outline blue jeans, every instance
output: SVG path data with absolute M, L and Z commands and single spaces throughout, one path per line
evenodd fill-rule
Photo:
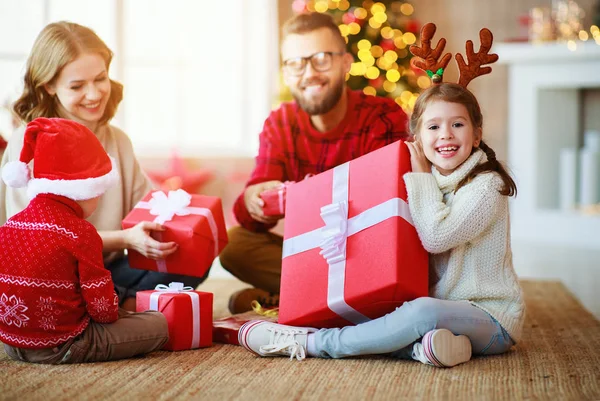
M 315 333 L 315 346 L 320 358 L 340 358 L 352 356 L 375 354 L 391 354 L 394 358 L 411 359 L 413 344 L 422 338 L 425 333 L 434 329 L 446 328 L 456 335 L 465 335 L 471 340 L 473 355 L 499 354 L 507 351 L 515 344 L 509 335 L 494 318 L 481 309 L 465 301 L 450 301 L 426 297 L 422 297 L 405 303 L 394 311 L 380 318 L 354 326 L 330 329 L 322 329 Z
M 201 278 L 160 272 L 135 269 L 130 267 L 126 256 L 113 261 L 105 266 L 111 273 L 116 292 L 119 298 L 119 304 L 122 304 L 125 299 L 131 297 L 135 298 L 137 291 L 148 290 L 154 289 L 158 283 L 167 285 L 171 282 L 182 282 L 185 286 L 189 286 L 195 288 L 207 278 L 210 270 Z

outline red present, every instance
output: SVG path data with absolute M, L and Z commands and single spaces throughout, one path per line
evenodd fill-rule
M 262 309 L 259 304 L 257 309 L 246 312 L 219 319 L 213 322 L 213 342 L 222 343 L 235 345 L 239 345 L 238 336 L 239 330 L 243 324 L 251 320 L 263 320 L 276 323 L 278 318 L 276 309 Z
M 175 252 L 162 260 L 155 260 L 147 258 L 133 250 L 128 250 L 129 265 L 133 268 L 200 277 L 204 276 L 220 252 L 224 248 L 228 241 L 220 198 L 211 196 L 197 195 L 191 195 L 181 189 L 176 191 L 169 191 L 168 196 L 162 191 L 155 191 L 148 194 L 125 218 L 122 223 L 123 230 L 132 227 L 142 221 L 153 221 L 164 225 L 166 230 L 162 232 L 152 231 L 152 237 L 162 242 L 176 242 L 179 246 Z
M 167 320 L 169 333 L 169 340 L 162 348 L 166 350 L 176 351 L 207 347 L 212 346 L 212 331 L 213 293 L 195 291 L 190 287 L 184 287 L 182 283 L 170 283 L 168 287 L 164 285 L 158 285 L 155 290 L 138 291 L 136 295 L 136 312 L 151 310 L 156 310 L 164 314 Z
M 410 154 L 404 142 L 397 142 L 289 187 L 287 191 L 287 212 L 285 225 L 279 312 L 279 323 L 300 326 L 323 327 L 341 327 L 374 319 L 392 311 L 402 303 L 428 294 L 428 256 L 412 223 L 408 206 L 403 174 L 410 171 Z
M 260 197 L 264 201 L 263 212 L 265 216 L 281 216 L 285 214 L 286 196 L 287 187 L 295 182 L 293 181 L 285 181 L 278 187 L 261 192 Z M 304 177 L 304 181 L 305 180 L 313 176 L 313 174 L 309 173 Z
M 264 201 L 263 212 L 265 216 L 279 216 L 284 215 L 285 211 L 286 193 L 286 189 L 290 183 L 282 183 L 279 187 L 271 189 L 261 192 L 260 197 Z

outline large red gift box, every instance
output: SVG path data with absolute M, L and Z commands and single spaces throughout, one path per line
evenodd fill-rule
M 123 230 L 132 227 L 142 221 L 154 221 L 162 224 L 167 229 L 163 232 L 153 231 L 151 236 L 162 242 L 175 242 L 179 245 L 176 251 L 162 260 L 155 260 L 147 258 L 133 250 L 128 250 L 129 265 L 134 268 L 200 277 L 204 276 L 220 252 L 228 242 L 221 201 L 218 197 L 199 195 L 191 195 L 182 190 L 166 192 L 160 191 L 154 191 L 146 195 L 122 221 Z
M 253 320 L 262 320 L 277 323 L 278 318 L 276 310 L 267 310 L 263 312 L 258 312 L 254 310 L 226 317 L 213 321 L 213 342 L 222 343 L 235 345 L 239 345 L 238 336 L 239 330 L 244 323 Z
M 170 283 L 168 287 L 164 285 L 158 285 L 155 290 L 138 291 L 136 295 L 136 311 L 141 312 L 149 310 L 156 310 L 162 313 L 167 319 L 169 334 L 169 340 L 162 348 L 166 350 L 176 351 L 207 347 L 212 346 L 213 293 L 193 291 L 191 287 L 184 287 L 182 283 Z
M 260 196 L 264 203 L 263 212 L 265 216 L 280 216 L 285 214 L 286 189 L 289 183 L 282 183 L 279 187 L 267 190 L 260 193 Z
M 363 322 L 385 315 L 405 302 L 428 294 L 428 256 L 412 223 L 408 206 L 403 174 L 410 171 L 410 156 L 406 143 L 399 141 L 330 170 L 288 187 L 279 311 L 279 323 L 299 326 L 324 327 L 340 327 Z

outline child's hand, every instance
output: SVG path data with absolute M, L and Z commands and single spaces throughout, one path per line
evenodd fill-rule
M 177 250 L 178 246 L 175 242 L 159 242 L 150 236 L 150 231 L 163 231 L 165 230 L 163 226 L 157 223 L 147 221 L 143 221 L 128 229 L 124 230 L 127 248 L 134 250 L 146 257 L 154 260 L 163 259 Z
M 405 142 L 408 147 L 411 157 L 411 164 L 412 172 L 420 172 L 431 173 L 431 164 L 424 154 L 421 143 L 419 140 L 412 142 Z

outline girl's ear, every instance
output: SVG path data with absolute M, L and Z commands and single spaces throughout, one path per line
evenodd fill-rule
M 50 96 L 54 96 L 56 93 L 56 91 L 54 85 L 48 84 L 49 83 L 43 85 L 43 86 L 46 91 Z
M 473 145 L 475 147 L 479 147 L 480 144 L 482 139 L 482 128 L 477 128 L 474 133 L 475 137 L 475 139 Z

